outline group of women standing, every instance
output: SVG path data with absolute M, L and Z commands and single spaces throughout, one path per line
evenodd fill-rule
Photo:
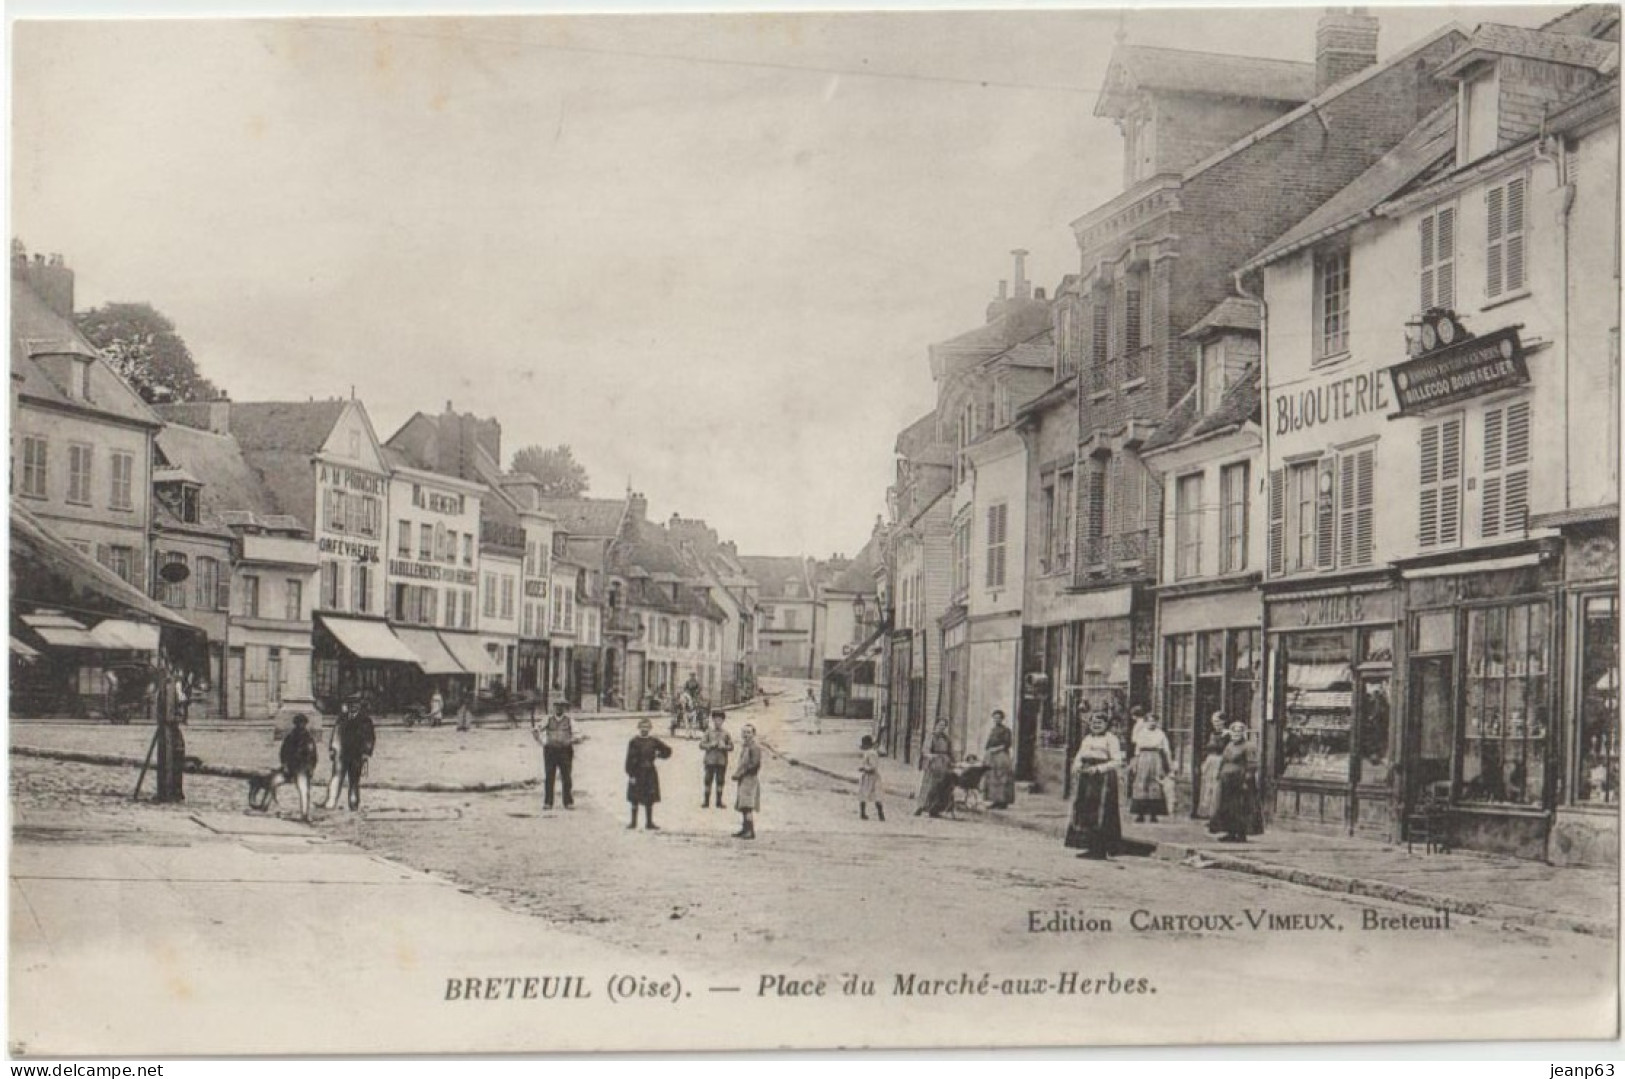
M 1122 747 L 1104 712 L 1089 716 L 1089 731 L 1082 738 L 1072 764 L 1077 783 L 1065 846 L 1081 851 L 1079 857 L 1105 860 L 1122 848 L 1119 772 L 1124 763 Z M 1221 714 L 1215 713 L 1206 746 L 1197 804 L 1200 810 L 1210 807 L 1209 831 L 1221 834 L 1221 842 L 1245 842 L 1247 835 L 1263 831 L 1255 783 L 1256 754 L 1248 739 L 1247 725 L 1239 720 L 1226 725 Z M 1133 757 L 1128 766 L 1130 808 L 1137 823 L 1154 823 L 1169 812 L 1171 746 L 1157 719 L 1138 706 L 1132 712 L 1135 721 L 1131 736 Z
M 916 801 L 916 815 L 926 814 L 937 818 L 952 806 L 956 781 L 953 765 L 953 752 L 946 722 L 938 720 L 922 758 L 922 778 Z M 1015 801 L 1015 778 L 1012 751 L 1013 739 L 1004 711 L 996 710 L 992 713 L 993 726 L 984 745 L 984 784 L 990 809 L 1006 809 Z

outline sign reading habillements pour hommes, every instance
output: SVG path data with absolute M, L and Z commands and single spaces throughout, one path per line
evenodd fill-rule
M 1509 327 L 1432 352 L 1389 369 L 1400 407 L 1399 415 L 1408 415 L 1502 389 L 1528 383 L 1528 373 L 1517 327 Z

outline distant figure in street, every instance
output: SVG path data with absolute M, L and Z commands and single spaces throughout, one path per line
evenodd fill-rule
M 1210 718 L 1210 727 L 1203 749 L 1200 785 L 1196 816 L 1210 818 L 1216 813 L 1219 798 L 1219 773 L 1224 750 L 1229 745 L 1228 726 L 1223 712 L 1215 711 Z
M 761 765 L 761 753 L 755 741 L 755 727 L 747 723 L 741 731 L 742 744 L 739 760 L 733 778 L 736 784 L 736 797 L 735 808 L 742 814 L 742 825 L 740 831 L 734 834 L 734 838 L 755 839 L 753 815 L 760 807 L 759 773 Z
M 183 771 L 185 756 L 185 739 L 180 727 L 180 717 L 175 704 L 173 680 L 163 677 L 161 671 L 153 683 L 155 694 L 154 704 L 157 720 L 156 803 L 184 802 Z
M 437 685 L 432 691 L 429 701 L 426 718 L 431 726 L 440 726 L 443 720 L 444 712 L 444 698 L 440 689 Z
M 341 763 L 343 782 L 348 788 L 347 799 L 348 808 L 353 811 L 360 807 L 360 781 L 367 763 L 375 748 L 376 732 L 365 699 L 358 699 L 351 703 L 341 715 L 336 725 L 334 736 L 338 748 L 337 761 Z
M 107 720 L 116 723 L 120 721 L 118 693 L 120 684 L 118 676 L 113 669 L 109 668 L 103 672 L 104 692 L 104 710 Z
M 1121 840 L 1118 770 L 1122 757 L 1121 747 L 1116 736 L 1109 732 L 1109 719 L 1103 711 L 1091 714 L 1089 733 L 1083 737 L 1073 767 L 1077 780 L 1072 814 L 1065 841 L 1067 847 L 1080 850 L 1079 858 L 1106 859 L 1116 852 Z
M 922 776 L 917 798 L 916 816 L 925 814 L 936 819 L 953 804 L 952 748 L 946 721 L 938 720 L 922 759 Z
M 314 738 L 308 728 L 308 715 L 301 713 L 293 716 L 293 728 L 283 740 L 280 749 L 280 769 L 270 777 L 269 797 L 271 804 L 277 802 L 277 789 L 289 783 L 295 784 L 299 798 L 301 819 L 309 821 L 311 806 L 311 781 L 318 759 L 318 751 Z
M 1157 717 L 1145 713 L 1136 717 L 1136 733 L 1132 742 L 1134 754 L 1129 773 L 1130 809 L 1136 822 L 1157 822 L 1159 817 L 1170 813 L 1163 781 L 1171 772 L 1170 747 L 1166 732 L 1162 731 Z M 1135 711 L 1143 713 L 1144 709 L 1137 706 Z
M 884 822 L 885 818 L 883 806 L 880 796 L 879 775 L 879 758 L 874 746 L 874 739 L 868 735 L 864 735 L 860 743 L 861 756 L 859 767 L 859 779 L 858 796 L 861 820 L 868 820 L 867 807 L 870 802 L 874 803 L 879 821 Z
M 656 761 L 672 757 L 671 748 L 650 734 L 652 727 L 651 721 L 646 718 L 638 720 L 636 736 L 629 741 L 624 769 L 628 778 L 627 799 L 631 807 L 631 816 L 628 829 L 636 829 L 638 807 L 644 808 L 645 830 L 659 830 L 652 817 L 653 806 L 660 801 L 660 787 Z
M 1011 750 L 1013 743 L 1012 733 L 1006 722 L 1006 715 L 1001 709 L 992 712 L 993 725 L 985 743 L 985 761 L 989 769 L 985 780 L 990 809 L 1001 809 L 1009 807 L 1015 799 L 1015 778 Z
M 1258 815 L 1254 774 L 1256 758 L 1248 739 L 1248 730 L 1245 723 L 1236 719 L 1228 729 L 1229 744 L 1223 750 L 1220 759 L 1217 807 L 1208 825 L 1209 832 L 1220 833 L 1220 842 L 1246 842 L 1248 833 L 1262 833 L 1262 823 Z
M 715 808 L 720 809 L 725 808 L 724 793 L 727 780 L 727 769 L 729 757 L 734 748 L 731 736 L 723 729 L 726 715 L 722 710 L 718 709 L 710 712 L 710 727 L 701 738 L 700 747 L 703 752 L 703 766 L 704 800 L 701 808 L 709 808 L 712 803 L 712 790 L 715 786 Z
M 582 739 L 573 734 L 572 722 L 568 714 L 566 701 L 557 701 L 553 713 L 541 727 L 532 723 L 531 732 L 533 737 L 543 748 L 544 780 L 544 810 L 553 809 L 556 784 L 562 779 L 563 806 L 566 810 L 573 809 L 573 747 Z
M 813 690 L 809 688 L 802 703 L 803 718 L 812 734 L 822 734 L 821 719 L 819 712 L 819 705 Z
M 178 717 L 178 722 L 183 724 L 187 722 L 189 715 L 189 706 L 190 700 L 185 679 L 178 671 L 173 677 L 173 693 L 174 707 Z
M 326 797 L 321 805 L 323 809 L 333 810 L 339 808 L 341 795 L 344 789 L 345 776 L 342 747 L 339 737 L 339 729 L 345 717 L 354 705 L 354 697 L 339 704 L 339 713 L 330 729 L 327 748 L 329 756 L 330 772 Z

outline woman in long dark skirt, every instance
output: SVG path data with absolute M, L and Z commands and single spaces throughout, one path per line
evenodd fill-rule
M 1254 776 L 1256 755 L 1248 740 L 1247 726 L 1238 719 L 1229 726 L 1229 743 L 1221 753 L 1218 777 L 1219 785 L 1217 807 L 1207 827 L 1210 832 L 1221 833 L 1220 840 L 1226 842 L 1246 842 L 1249 830 L 1254 830 L 1256 812 L 1255 808 L 1256 794 Z
M 647 717 L 638 722 L 636 736 L 629 741 L 624 770 L 628 776 L 627 799 L 632 810 L 628 830 L 636 828 L 639 806 L 644 809 L 645 830 L 660 830 L 653 820 L 653 806 L 660 801 L 660 787 L 656 761 L 670 758 L 673 752 L 665 743 L 651 735 L 652 723 Z
M 938 817 L 953 804 L 952 748 L 945 721 L 938 721 L 922 761 L 922 778 L 918 794 L 915 815 L 926 814 L 932 817 Z
M 1118 771 L 1122 761 L 1122 750 L 1117 738 L 1108 731 L 1109 721 L 1103 713 L 1091 716 L 1089 733 L 1082 738 L 1074 765 L 1077 781 L 1071 819 L 1066 838 L 1067 847 L 1081 850 L 1079 857 L 1105 860 L 1118 850 L 1121 842 L 1120 791 Z

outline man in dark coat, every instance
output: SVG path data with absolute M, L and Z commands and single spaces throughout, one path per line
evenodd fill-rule
M 646 718 L 638 721 L 638 734 L 629 741 L 624 769 L 628 777 L 627 798 L 631 806 L 631 817 L 628 829 L 635 829 L 639 806 L 643 806 L 646 830 L 659 830 L 652 820 L 652 806 L 660 800 L 660 793 L 657 760 L 671 758 L 672 750 L 664 742 L 651 736 L 652 722 Z
M 180 727 L 181 719 L 174 700 L 174 684 L 161 666 L 154 670 L 152 685 L 157 723 L 156 775 L 157 791 L 154 800 L 158 802 L 184 802 L 183 773 L 185 754 L 185 739 Z
M 375 730 L 365 698 L 360 698 L 351 704 L 339 721 L 337 736 L 348 794 L 348 805 L 351 810 L 358 810 L 360 803 L 360 782 L 366 762 L 373 752 L 376 738 Z

